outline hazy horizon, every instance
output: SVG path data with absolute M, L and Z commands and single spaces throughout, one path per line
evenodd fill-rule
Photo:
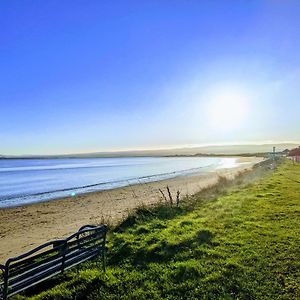
M 98 151 L 70 153 L 49 153 L 43 154 L 37 153 L 15 154 L 0 153 L 0 157 L 49 157 L 54 156 L 92 157 L 108 157 L 131 156 L 143 156 L 152 155 L 156 156 L 177 155 L 213 154 L 219 154 L 239 154 L 272 152 L 274 146 L 278 152 L 288 149 L 292 149 L 300 146 L 300 142 L 294 141 L 288 141 L 286 142 L 276 142 L 254 143 L 228 144 L 214 144 L 192 145 L 178 145 L 173 147 L 147 148 L 111 149 L 103 149 Z

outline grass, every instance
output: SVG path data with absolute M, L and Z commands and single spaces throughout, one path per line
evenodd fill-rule
M 91 262 L 86 264 L 78 271 L 73 271 L 53 282 L 53 287 L 31 298 L 34 299 L 159 299 L 300 299 L 300 183 L 300 166 L 286 161 L 273 172 L 267 172 L 262 179 L 252 181 L 243 186 L 230 186 L 223 180 L 222 187 L 212 188 L 195 196 L 180 207 L 161 206 L 149 209 L 143 208 L 120 225 L 109 237 L 108 267 L 106 273 L 102 272 L 100 262 Z

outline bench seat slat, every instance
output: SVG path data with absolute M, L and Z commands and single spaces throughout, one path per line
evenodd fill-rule
M 24 266 L 19 264 L 16 269 L 14 264 L 12 265 L 10 271 L 10 275 L 13 276 L 31 269 L 42 264 L 55 259 L 56 258 L 60 256 L 59 249 L 55 248 L 55 249 L 48 250 L 45 254 L 43 260 L 41 255 L 38 255 L 38 258 L 42 260 L 36 260 L 36 257 L 32 257 L 31 259 L 27 259 L 26 264 L 24 264 Z M 68 243 L 69 248 L 73 247 L 74 249 L 80 247 L 84 247 L 88 244 L 91 243 L 95 243 L 99 244 L 103 243 L 103 239 L 102 235 L 100 240 L 95 238 L 93 234 L 94 238 L 86 237 L 84 239 L 80 239 L 80 243 L 79 244 L 76 240 Z M 54 255 L 48 256 L 47 256 L 49 253 Z
M 103 240 L 104 236 L 102 234 L 96 233 L 94 234 L 89 236 L 81 237 L 78 239 L 70 241 L 68 241 L 68 246 L 71 247 L 74 245 L 81 245 L 91 240 L 98 241 Z
M 69 257 L 65 262 L 65 269 L 68 266 L 72 265 L 74 262 L 79 261 L 80 261 L 80 259 L 86 255 L 90 255 L 90 253 L 101 253 L 103 249 L 95 248 L 94 247 L 87 250 L 88 251 L 83 251 L 82 253 L 76 256 Z
M 72 264 L 68 264 L 65 268 L 65 270 L 67 270 L 79 264 L 96 257 L 100 254 L 99 253 L 98 251 L 92 251 L 88 256 L 84 256 L 80 258 L 82 259 L 75 261 L 73 261 Z
M 16 268 L 14 268 L 14 265 L 11 269 L 10 267 L 10 277 L 14 277 L 18 275 L 19 274 L 25 273 L 28 270 L 30 270 L 36 267 L 47 263 L 52 261 L 61 256 L 59 252 L 56 249 L 56 253 L 54 255 L 42 257 L 44 258 L 39 257 L 40 260 L 33 259 L 31 263 L 26 263 L 26 265 L 22 266 L 23 267 L 19 266 Z
M 100 239 L 94 238 L 89 240 L 84 240 L 83 242 L 79 243 L 78 243 L 75 241 L 71 243 L 68 243 L 68 249 L 74 249 L 79 248 L 77 249 L 83 248 L 87 245 L 92 244 L 92 243 L 96 244 L 100 246 L 103 242 L 103 238 Z
M 9 284 L 11 284 L 12 285 L 26 277 L 31 276 L 36 273 L 42 272 L 44 270 L 49 268 L 54 265 L 58 263 L 62 264 L 62 256 L 61 256 L 54 257 L 56 258 L 41 265 L 37 265 L 33 266 L 33 268 L 27 270 L 23 273 L 19 273 L 9 278 Z M 95 244 L 91 244 L 88 248 L 76 248 L 69 250 L 68 248 L 65 258 L 66 261 L 71 258 L 81 254 L 81 253 L 89 251 L 94 248 L 99 248 L 99 245 Z
M 20 273 L 30 269 L 34 267 L 35 265 L 39 265 L 47 262 L 59 256 L 59 249 L 55 248 L 56 249 L 51 249 L 45 252 L 44 254 L 45 258 L 42 259 L 41 260 L 42 256 L 41 254 L 37 255 L 39 256 L 28 258 L 26 262 L 23 267 L 21 264 L 17 264 L 17 268 L 15 268 L 16 264 L 13 264 L 10 269 L 10 275 L 13 276 Z M 79 240 L 80 242 L 79 244 L 77 240 L 70 242 L 68 242 L 68 246 L 69 248 L 74 247 L 78 244 L 79 247 L 83 247 L 87 245 L 89 243 L 96 243 L 101 244 L 102 241 L 103 243 L 103 237 L 101 234 L 101 240 L 97 239 L 96 240 L 97 235 L 93 235 L 94 238 L 92 239 L 89 237 L 85 237 Z M 50 253 L 50 254 L 57 253 L 52 256 L 46 256 Z M 36 261 L 36 257 L 37 258 L 41 259 Z
M 10 268 L 11 272 L 20 270 L 24 268 L 26 268 L 27 265 L 31 265 L 34 261 L 39 262 L 40 259 L 42 261 L 44 257 L 51 257 L 52 255 L 56 255 L 59 251 L 59 247 L 55 247 L 52 245 L 53 248 L 52 248 L 41 253 L 39 253 L 33 256 L 31 256 L 20 261 L 18 261 L 10 263 Z
M 45 263 L 45 264 L 35 266 L 32 268 L 28 269 L 24 272 L 22 273 L 14 274 L 14 276 L 10 276 L 8 281 L 11 286 L 17 282 L 22 281 L 23 278 L 29 277 L 36 273 L 43 272 L 41 271 L 46 270 L 57 264 L 61 264 L 62 258 L 63 257 L 59 256 L 54 259 Z
M 38 280 L 34 281 L 33 280 L 30 284 L 28 283 L 25 288 L 21 286 L 17 287 L 18 288 L 8 290 L 8 292 L 7 296 L 9 296 L 9 297 L 17 294 L 24 290 L 34 286 L 48 279 L 52 278 L 52 277 L 61 273 L 60 268 L 59 270 L 44 277 Z
M 55 272 L 61 272 L 61 264 L 59 261 L 58 263 L 52 266 L 48 269 L 42 271 L 30 277 L 27 277 L 21 281 L 17 282 L 14 284 L 9 286 L 8 292 L 9 291 L 13 292 L 17 290 L 21 290 L 25 288 L 27 289 L 31 284 L 33 282 L 40 282 L 50 277 L 47 276 L 55 276 L 53 275 L 57 273 Z

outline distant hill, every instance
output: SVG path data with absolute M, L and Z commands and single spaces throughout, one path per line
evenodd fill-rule
M 272 152 L 275 145 L 277 151 L 282 151 L 286 149 L 290 149 L 294 148 L 298 146 L 297 144 L 292 144 L 286 143 L 284 144 L 278 144 L 248 145 L 231 145 L 213 146 L 193 147 L 189 147 L 173 149 L 147 150 L 126 151 L 110 152 L 102 152 L 86 154 L 80 154 L 74 156 L 81 157 L 109 157 L 132 156 L 169 156 L 180 155 L 215 154 L 233 154 L 255 153 L 259 153 Z
M 180 156 L 184 155 L 188 156 L 193 155 L 224 155 L 251 154 L 272 152 L 274 146 L 276 147 L 276 151 L 280 152 L 286 149 L 291 149 L 295 148 L 299 146 L 299 144 L 289 143 L 280 143 L 276 144 L 244 145 L 201 146 L 199 147 L 188 147 L 173 149 L 147 150 L 116 151 L 108 152 L 100 152 L 79 154 L 57 155 L 37 155 L 15 156 L 8 156 L 0 155 L 0 158 L 80 158 L 113 157 L 132 157 L 155 156 Z

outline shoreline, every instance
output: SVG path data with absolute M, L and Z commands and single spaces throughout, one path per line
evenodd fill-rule
M 81 186 L 77 186 L 55 190 L 35 193 L 26 195 L 13 196 L 9 196 L 3 199 L 0 203 L 0 210 L 5 209 L 23 207 L 56 200 L 98 192 L 105 191 L 141 184 L 156 182 L 180 177 L 197 175 L 210 173 L 222 169 L 228 169 L 237 167 L 241 165 L 245 159 L 249 159 L 249 157 L 241 157 L 232 155 L 227 157 L 219 157 L 222 158 L 228 158 L 235 159 L 234 162 L 235 166 L 220 167 L 205 166 L 192 168 L 164 173 L 152 174 L 144 176 L 96 183 Z M 2 204 L 7 202 L 9 204 Z
M 180 189 L 182 197 L 194 194 L 198 192 L 202 189 L 217 182 L 219 175 L 225 176 L 229 178 L 233 178 L 241 171 L 252 169 L 253 165 L 262 161 L 263 159 L 259 157 L 240 157 L 238 161 L 238 166 L 227 169 L 219 169 L 207 173 L 178 176 L 172 178 L 120 187 L 108 190 L 102 190 L 78 195 L 74 197 L 65 197 L 48 201 L 30 204 L 24 206 L 20 206 L 0 209 L 0 263 L 4 263 L 7 258 L 19 255 L 45 242 L 55 239 L 62 238 L 76 231 L 83 225 L 100 223 L 104 220 L 112 224 L 115 224 L 123 219 L 133 210 L 141 205 L 149 205 L 157 203 L 162 198 L 159 189 L 163 189 L 168 185 L 172 193 Z

